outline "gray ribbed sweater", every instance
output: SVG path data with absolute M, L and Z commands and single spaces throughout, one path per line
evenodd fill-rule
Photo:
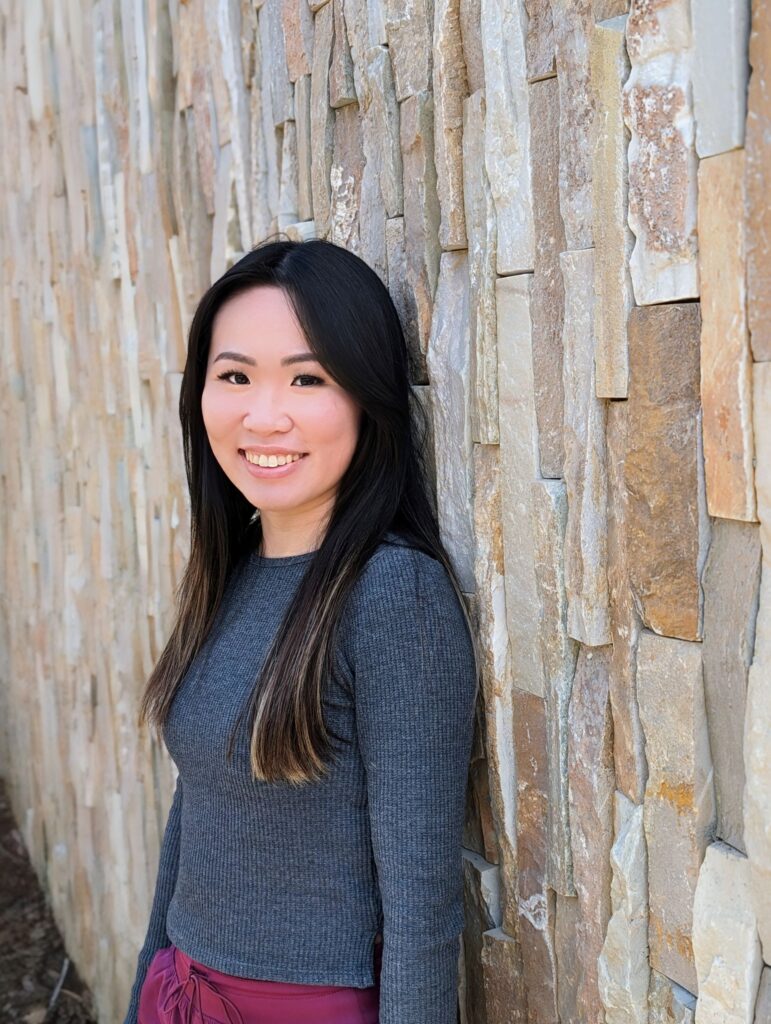
M 373 952 L 376 932 L 383 932 L 379 1024 L 455 1024 L 459 936 L 464 924 L 461 846 L 476 689 L 472 644 L 445 568 L 420 551 L 383 542 L 354 586 L 340 624 L 336 652 L 339 679 L 329 680 L 324 700 L 325 722 L 346 744 L 336 744 L 338 763 L 321 782 L 300 787 L 254 780 L 250 774 L 247 731 L 242 723 L 231 763 L 224 756 L 226 739 L 312 553 L 273 558 L 249 554 L 233 572 L 213 629 L 177 691 L 163 735 L 179 774 L 162 844 L 148 931 L 141 950 L 125 1024 L 135 1024 L 139 994 L 150 961 L 159 948 L 173 943 L 198 962 L 239 977 L 312 984 L 363 987 L 374 985 Z

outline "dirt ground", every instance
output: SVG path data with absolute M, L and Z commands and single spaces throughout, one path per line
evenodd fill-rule
M 29 860 L 19 831 L 11 815 L 3 780 L 0 778 L 0 1024 L 95 1024 L 92 998 L 67 956 L 60 936 Z

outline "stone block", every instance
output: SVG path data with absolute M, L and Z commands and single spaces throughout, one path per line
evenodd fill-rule
M 431 90 L 432 80 L 433 36 L 433 3 L 429 0 L 417 0 L 407 5 L 401 0 L 381 0 L 382 9 L 388 45 L 392 59 L 397 100 L 401 103 L 408 97 L 426 93 Z
M 714 767 L 717 811 L 717 836 L 744 852 L 743 801 L 745 778 L 743 754 L 743 737 L 748 671 L 752 656 L 759 596 L 761 557 L 759 530 L 758 525 L 717 519 L 712 526 L 712 538 L 703 576 L 704 606 L 704 629 L 703 652 L 705 694 L 711 753 Z
M 650 977 L 648 958 L 648 920 L 647 857 L 643 826 L 643 807 L 630 801 L 618 790 L 615 795 L 615 837 L 611 853 L 612 880 L 611 889 L 612 912 L 598 965 L 600 993 L 605 1010 L 606 1024 L 648 1024 L 648 992 Z
M 754 905 L 765 962 L 771 960 L 771 807 L 771 645 L 771 497 L 771 433 L 768 428 L 771 418 L 771 363 L 764 362 L 753 365 L 753 412 L 757 451 L 757 459 L 755 479 L 758 507 L 762 561 L 760 592 L 753 657 L 749 672 L 745 719 L 744 740 L 745 791 L 744 796 L 744 837 L 750 865 Z
M 554 33 L 550 0 L 523 0 L 528 17 L 526 43 L 527 76 L 529 81 L 555 76 Z
M 761 978 L 755 1010 L 755 1014 L 753 1024 L 771 1024 L 771 967 L 764 966 L 761 974 Z
M 330 182 L 333 148 L 335 116 L 329 102 L 329 72 L 334 34 L 333 7 L 330 1 L 318 10 L 314 19 L 314 43 L 310 97 L 310 133 L 312 154 L 311 169 L 311 187 L 313 207 L 313 217 L 319 237 L 326 237 L 329 231 L 331 192 Z
M 548 837 L 548 771 L 547 704 L 542 698 L 514 689 L 512 700 L 516 765 L 517 804 L 516 808 L 518 884 L 517 902 L 518 914 L 518 931 L 522 952 L 523 972 L 530 1020 L 547 1024 L 559 1024 L 556 996 L 557 984 L 557 968 L 554 944 L 555 910 L 554 893 L 547 887 L 545 873 Z
M 601 646 L 611 642 L 607 582 L 607 486 L 605 457 L 605 401 L 596 397 L 594 358 L 594 250 L 584 249 L 560 254 L 565 294 L 565 315 L 563 328 L 564 470 L 568 502 L 565 553 L 565 583 L 568 603 L 567 632 L 575 639 L 590 646 Z
M 701 388 L 704 454 L 708 512 L 713 516 L 750 521 L 757 519 L 753 478 L 754 442 L 752 424 L 752 404 L 751 357 L 746 311 L 744 218 L 736 212 L 744 210 L 745 157 L 743 149 L 701 160 L 698 173 L 701 301 Z
M 747 256 L 748 316 L 753 356 L 756 361 L 771 361 L 771 205 L 767 199 L 771 191 L 771 7 L 763 0 L 753 0 L 749 54 L 752 69 L 748 93 L 748 113 L 746 126 Z
M 421 352 L 426 351 L 439 269 L 439 255 L 438 234 L 440 215 L 434 159 L 433 102 L 431 93 L 411 94 L 400 106 L 400 139 L 404 181 L 410 184 L 404 191 L 404 220 L 407 279 L 414 294 Z
M 559 196 L 567 249 L 576 250 L 593 246 L 592 171 L 591 141 L 595 111 L 590 84 L 589 48 L 594 19 L 591 0 L 551 0 L 560 113 L 559 126 Z
M 627 495 L 626 531 L 630 581 L 644 624 L 656 632 L 684 639 L 702 639 L 702 600 L 699 581 L 709 539 L 709 527 L 701 468 L 700 440 L 699 359 L 700 312 L 697 303 L 632 308 L 628 324 L 629 350 L 629 384 L 627 445 L 624 463 L 624 484 Z
M 572 876 L 572 855 L 570 843 L 568 779 L 569 704 L 579 645 L 567 633 L 567 602 L 564 577 L 564 549 L 567 514 L 567 496 L 564 481 L 536 480 L 531 488 L 536 563 L 538 570 L 536 582 L 540 608 L 540 624 L 539 636 L 545 677 L 547 710 L 548 796 L 547 810 L 548 840 L 546 852 L 548 885 L 557 892 L 572 896 L 576 894 Z
M 694 1024 L 753 1024 L 754 1010 L 762 966 L 761 951 L 757 931 L 757 920 L 753 910 L 749 866 L 746 857 L 725 843 L 717 842 L 707 848 L 695 892 L 693 912 L 693 947 L 698 980 L 698 999 Z
M 637 684 L 649 772 L 644 801 L 644 825 L 648 856 L 650 965 L 690 991 L 696 992 L 697 982 L 691 941 L 693 910 L 693 897 L 704 853 L 714 833 L 714 792 L 704 698 L 701 645 L 642 631 L 639 642 Z
M 694 1013 L 697 999 L 689 992 L 666 977 L 652 969 L 651 974 L 651 985 L 649 991 L 649 1024 L 694 1024 Z
M 484 64 L 486 113 L 485 124 L 485 165 L 497 214 L 497 274 L 514 274 L 534 270 L 534 235 L 531 184 L 530 123 L 528 116 L 528 93 L 525 57 L 525 15 L 520 4 L 512 4 L 505 0 L 481 0 L 482 45 Z
M 499 442 L 495 291 L 497 230 L 495 209 L 484 165 L 484 141 L 485 107 L 484 90 L 466 99 L 463 108 L 463 184 L 468 242 L 472 349 L 471 355 L 473 399 L 471 414 L 471 428 L 473 441 L 484 444 L 494 444 Z
M 469 427 L 470 385 L 468 257 L 465 251 L 442 254 L 439 280 L 427 358 L 427 364 L 431 386 L 437 479 L 437 494 L 440 498 L 439 517 L 443 540 L 452 553 L 464 592 L 473 592 L 475 588 L 473 569 L 474 545 L 473 522 L 473 448 Z
M 560 1020 L 601 1024 L 605 1015 L 599 989 L 598 962 L 611 913 L 611 874 L 610 855 L 613 839 L 613 792 L 612 724 L 608 696 L 608 681 L 611 651 L 609 647 L 591 649 L 582 646 L 579 651 L 569 711 L 570 748 L 569 759 L 570 826 L 575 897 L 557 896 L 555 935 L 558 963 L 558 997 Z
M 540 647 L 533 641 L 540 629 L 536 583 L 536 568 L 531 508 L 531 483 L 538 478 L 537 455 L 537 430 L 534 399 L 531 318 L 532 275 L 517 275 L 510 277 L 499 277 L 496 282 L 497 334 L 501 459 L 501 480 L 507 620 L 512 653 L 512 682 L 518 689 L 543 697 L 545 692 Z
M 700 158 L 710 157 L 743 146 L 746 114 L 746 99 L 749 70 L 747 49 L 750 20 L 749 0 L 690 0 L 694 47 L 692 75 L 693 89 L 693 105 L 696 129 L 696 150 Z
M 590 62 L 592 95 L 596 113 L 593 123 L 592 152 L 593 235 L 595 247 L 595 353 L 596 393 L 598 397 L 626 398 L 628 373 L 627 322 L 629 312 L 634 303 L 629 266 L 633 240 L 627 221 L 627 140 L 621 101 L 623 85 L 630 71 L 625 40 L 626 17 L 618 17 L 595 25 L 591 38 Z
M 632 135 L 628 151 L 628 223 L 636 238 L 630 264 L 635 300 L 640 306 L 699 296 L 697 228 L 697 159 L 694 144 L 694 123 L 690 97 L 692 45 L 688 0 L 661 0 L 654 5 L 647 0 L 632 0 L 626 28 L 627 46 L 632 68 L 623 91 L 624 120 Z
M 468 83 L 463 54 L 463 37 L 461 31 L 461 0 L 437 0 L 434 11 L 433 47 L 433 88 L 435 119 L 435 160 L 441 217 L 438 242 L 443 250 L 465 248 L 467 244 L 464 205 L 463 146 L 465 137 L 463 129 L 464 102 L 469 94 Z M 484 153 L 482 149 L 477 169 L 484 164 Z M 485 127 L 482 121 L 482 136 Z
M 532 181 L 535 242 L 533 292 L 533 367 L 540 467 L 540 475 L 545 478 L 561 478 L 563 473 L 563 424 L 564 402 L 562 374 L 563 359 L 562 336 L 564 317 L 564 287 L 559 255 L 565 248 L 565 236 L 559 204 L 559 95 L 556 77 L 532 84 L 529 89 L 532 159 L 537 169 Z
M 529 1024 L 518 943 L 515 938 L 507 934 L 501 929 L 490 929 L 482 934 L 481 962 L 484 988 L 484 1024 Z M 480 1019 L 475 1012 L 474 1018 L 466 1017 L 468 1021 Z

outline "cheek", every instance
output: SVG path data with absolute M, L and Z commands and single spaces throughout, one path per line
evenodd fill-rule
M 218 396 L 213 392 L 205 387 L 202 393 L 201 404 L 202 416 L 207 433 L 212 438 L 216 438 L 228 430 L 228 420 L 232 417 L 232 412 L 227 401 L 223 401 L 223 396 Z

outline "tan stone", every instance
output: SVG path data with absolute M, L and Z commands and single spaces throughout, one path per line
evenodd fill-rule
M 590 646 L 601 646 L 611 642 L 607 582 L 607 486 L 605 456 L 605 401 L 596 397 L 594 362 L 594 253 L 592 248 L 560 254 L 565 294 L 565 313 L 563 336 L 564 447 L 565 453 L 564 472 L 568 501 L 565 554 L 565 583 L 568 603 L 567 626 L 570 637 Z
M 361 188 L 364 166 L 364 158 L 360 116 L 358 104 L 353 103 L 335 110 L 332 163 L 330 173 L 330 218 L 329 239 L 358 253 L 360 244 L 359 233 L 361 210 Z
M 506 622 L 501 505 L 500 445 L 473 445 L 474 528 L 475 542 L 474 576 L 476 583 L 476 625 L 482 659 L 482 728 L 478 731 L 485 736 L 486 757 L 483 774 L 488 781 L 487 799 L 494 826 L 494 836 L 489 850 L 485 836 L 485 856 L 499 864 L 500 872 L 502 919 L 516 935 L 517 907 L 516 796 L 510 783 L 516 772 L 510 653 Z
M 648 992 L 650 976 L 647 934 L 648 927 L 647 861 L 643 825 L 643 807 L 632 803 L 617 790 L 614 805 L 615 837 L 611 853 L 612 880 L 611 891 L 612 912 L 598 966 L 600 992 L 604 1007 L 606 1024 L 648 1024 Z
M 753 1024 L 771 1024 L 771 967 L 764 966 L 761 974 L 761 978 L 755 1010 L 755 1014 Z
M 536 448 L 537 428 L 535 418 L 532 359 L 531 313 L 532 275 L 516 275 L 511 277 L 499 277 L 496 282 L 496 295 L 498 334 L 497 338 L 502 479 L 501 483 L 507 618 L 512 654 L 512 682 L 517 688 L 539 696 L 545 696 L 544 676 L 539 645 L 534 642 L 540 629 L 531 507 L 531 483 L 538 478 Z
M 752 427 L 751 360 L 746 307 L 744 219 L 736 213 L 744 209 L 744 150 L 736 150 L 700 161 L 698 174 L 701 302 L 701 394 L 703 413 L 703 438 L 708 511 L 713 516 L 750 521 L 757 519 L 753 479 L 754 440 Z
M 495 291 L 497 239 L 496 214 L 491 191 L 484 167 L 484 138 L 485 110 L 484 92 L 480 91 L 466 100 L 463 109 L 463 181 L 466 230 L 468 238 L 472 352 L 471 357 L 472 387 L 471 432 L 474 442 L 489 444 L 499 443 Z
M 691 9 L 694 42 L 693 77 L 693 101 L 696 130 L 696 149 L 700 158 L 710 157 L 744 145 L 748 73 L 747 44 L 750 19 L 750 0 L 692 0 Z
M 463 997 L 467 1015 L 471 1010 L 471 1020 L 476 1020 L 476 1013 L 484 1007 L 484 981 L 481 963 L 482 934 L 501 925 L 500 912 L 499 872 L 497 866 L 488 862 L 472 851 L 463 850 L 465 926 L 462 937 L 464 970 Z
M 694 1012 L 696 1004 L 696 998 L 689 992 L 666 977 L 652 969 L 651 974 L 651 983 L 649 991 L 649 1024 L 694 1024 Z
M 535 558 L 538 569 L 536 580 L 540 609 L 540 626 L 539 635 L 545 678 L 547 710 L 548 797 L 547 808 L 548 838 L 546 853 L 548 885 L 556 892 L 572 896 L 576 895 L 572 874 L 572 853 L 570 843 L 568 783 L 569 704 L 579 645 L 567 633 L 567 602 L 564 577 L 564 549 L 567 514 L 567 496 L 564 481 L 536 480 L 531 487 Z
M 484 87 L 484 69 L 481 30 L 481 0 L 460 0 L 460 28 L 463 50 L 463 60 L 465 66 L 469 95 Z
M 469 308 L 468 261 L 466 251 L 441 254 L 439 280 L 427 356 L 427 366 L 432 392 L 433 427 L 436 439 L 435 454 L 437 477 L 437 494 L 442 496 L 438 512 L 443 541 L 451 553 L 464 591 L 474 591 L 473 478 L 472 444 L 468 430 L 468 414 L 470 399 Z
M 400 106 L 400 137 L 404 179 L 410 185 L 404 192 L 404 225 L 408 280 L 415 296 L 421 352 L 426 352 L 431 322 L 433 300 L 437 285 L 439 262 L 438 230 L 440 219 L 434 160 L 433 101 L 431 93 L 411 94 Z
M 628 150 L 629 226 L 636 237 L 630 267 L 636 303 L 645 305 L 695 297 L 699 294 L 697 248 L 697 159 L 694 146 L 694 123 L 690 99 L 691 81 L 691 42 L 689 0 L 633 0 L 627 22 L 627 46 L 632 68 L 623 91 L 624 120 L 632 135 Z
M 486 114 L 485 121 L 485 165 L 497 214 L 497 274 L 511 274 L 532 271 L 534 267 L 534 231 L 531 186 L 530 125 L 527 115 L 528 93 L 525 60 L 525 20 L 522 8 L 505 0 L 481 0 L 482 41 L 484 64 Z
M 612 670 L 610 676 L 610 698 L 613 717 L 614 737 L 613 745 L 616 786 L 632 803 L 642 803 L 647 773 L 643 736 L 636 691 L 636 654 L 641 622 L 630 583 L 627 536 L 628 496 L 624 481 L 625 459 L 628 440 L 629 402 L 608 402 L 606 427 L 608 495 L 608 580 L 612 645 Z
M 346 29 L 343 10 L 343 0 L 331 0 L 333 21 L 333 36 L 329 77 L 329 102 L 331 107 L 337 109 L 358 101 L 354 81 L 353 64 Z
M 312 155 L 311 132 L 311 76 L 307 74 L 298 77 L 295 83 L 294 103 L 296 130 L 298 193 L 297 197 L 298 217 L 300 221 L 312 220 L 313 214 L 312 191 Z
M 693 949 L 698 978 L 698 1002 L 696 1008 L 695 1024 L 753 1024 L 754 1009 L 762 967 L 760 944 L 757 932 L 757 921 L 752 905 L 749 866 L 746 857 L 724 843 L 718 841 L 707 848 L 695 892 L 693 914 Z
M 562 371 L 563 359 L 562 336 L 564 312 L 564 285 L 558 254 L 565 249 L 565 236 L 559 205 L 558 173 L 559 163 L 559 98 L 557 81 L 553 78 L 535 83 L 529 87 L 529 103 L 532 153 L 537 155 L 538 173 L 533 176 L 533 210 L 535 242 L 532 308 L 532 354 L 540 466 L 540 477 L 559 478 L 563 476 L 563 425 L 564 403 Z
M 613 794 L 612 727 L 608 695 L 610 647 L 590 649 L 582 646 L 579 651 L 572 691 L 569 719 L 570 734 L 569 761 L 570 823 L 573 870 L 576 898 L 558 895 L 555 932 L 558 963 L 558 995 L 560 1020 L 602 1024 L 604 1011 L 599 991 L 598 962 L 611 912 L 610 898 L 611 882 L 610 852 L 613 840 Z
M 618 17 L 595 25 L 591 38 L 590 61 L 593 101 L 596 111 L 592 129 L 593 233 L 595 248 L 595 293 L 598 298 L 595 308 L 595 353 L 596 393 L 598 397 L 626 398 L 628 380 L 627 319 L 634 300 L 628 266 L 634 239 L 627 225 L 627 145 L 621 102 L 621 90 L 629 71 L 625 40 L 626 17 Z
M 590 247 L 594 244 L 592 230 L 592 159 L 590 142 L 595 114 L 593 98 L 589 81 L 589 45 L 593 22 L 592 0 L 551 0 L 560 109 L 559 132 L 559 197 L 567 249 L 574 250 Z
M 761 568 L 761 555 L 758 525 L 718 519 L 713 524 L 710 548 L 703 575 L 704 607 L 704 629 L 703 652 L 705 694 L 711 753 L 714 766 L 717 810 L 717 836 L 744 852 L 743 803 L 745 779 L 743 752 L 743 739 L 748 671 L 752 656 Z
M 433 34 L 433 3 L 429 0 L 417 0 L 407 5 L 401 0 L 381 0 L 388 45 L 392 59 L 397 100 L 400 102 L 411 96 L 426 93 L 431 89 L 432 78 Z
M 443 250 L 465 248 L 467 244 L 464 214 L 463 147 L 463 119 L 464 101 L 469 94 L 463 54 L 463 41 L 461 33 L 461 0 L 436 0 L 434 20 L 433 59 L 433 87 L 435 118 L 435 156 L 440 213 L 439 242 Z M 479 157 L 484 161 L 484 149 Z
M 386 220 L 387 281 L 390 293 L 398 313 L 406 341 L 408 354 L 409 376 L 412 381 L 426 380 L 425 360 L 420 348 L 418 325 L 418 315 L 414 294 L 409 284 L 406 259 L 403 216 Z
M 554 48 L 554 35 L 550 0 L 523 0 L 528 16 L 528 23 L 526 47 L 527 61 L 527 76 L 530 81 L 555 75 Z
M 286 57 L 289 79 L 294 84 L 301 76 L 310 75 L 313 49 L 313 38 L 314 18 L 307 0 L 282 0 L 281 10 L 282 22 L 286 48 Z
M 311 169 L 311 186 L 313 205 L 313 217 L 319 237 L 326 237 L 329 231 L 331 192 L 330 178 L 332 164 L 335 116 L 329 102 L 329 73 L 334 32 L 332 4 L 328 3 L 316 13 L 314 21 L 314 47 L 311 77 L 310 128 L 312 156 Z
M 748 316 L 754 360 L 771 360 L 771 204 L 767 201 L 771 190 L 771 7 L 763 0 L 753 0 L 748 58 L 752 67 L 749 83 L 746 131 L 747 249 Z
M 644 804 L 644 824 L 648 856 L 650 965 L 690 991 L 696 992 L 697 981 L 691 940 L 694 893 L 704 853 L 714 828 L 714 792 L 704 698 L 701 645 L 644 631 L 639 640 L 637 683 L 649 771 Z
M 491 929 L 482 934 L 481 960 L 484 982 L 484 1024 L 529 1024 L 526 999 L 520 962 L 520 955 L 517 941 L 500 929 Z M 481 1020 L 481 1007 L 474 1007 L 465 1020 L 475 1022 Z M 462 1004 L 460 1017 L 463 1023 L 464 1008 Z
M 629 416 L 624 472 L 628 516 L 626 530 L 630 580 L 644 623 L 656 632 L 685 639 L 702 638 L 702 611 L 699 578 L 708 542 L 709 529 L 700 470 L 699 431 L 699 345 L 700 317 L 698 303 L 632 308 L 629 320 Z
M 546 703 L 542 698 L 514 689 L 512 700 L 517 783 L 516 838 L 518 874 L 517 906 L 518 912 L 518 933 L 521 945 L 524 979 L 530 1020 L 558 1024 L 557 1001 L 557 968 L 554 944 L 555 894 L 547 887 L 545 875 L 548 835 L 547 819 L 548 795 L 548 755 Z M 510 931 L 511 927 L 504 919 L 504 928 Z
M 753 414 L 757 447 L 756 486 L 762 555 L 762 565 L 759 604 L 756 622 L 753 658 L 748 677 L 744 738 L 745 791 L 744 796 L 744 836 L 750 865 L 754 905 L 765 962 L 771 959 L 771 798 L 771 657 L 771 542 L 771 438 L 768 426 L 771 421 L 771 362 L 753 364 Z

